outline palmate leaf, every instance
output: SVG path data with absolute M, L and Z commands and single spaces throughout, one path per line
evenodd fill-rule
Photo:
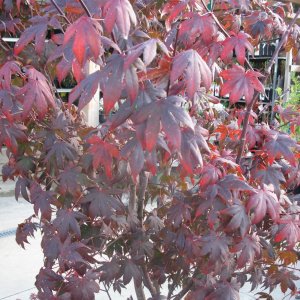
M 132 260 L 126 260 L 125 265 L 123 279 L 124 284 L 127 285 L 133 278 L 138 287 L 139 286 L 140 286 L 142 282 L 142 273 L 139 266 L 135 264 Z
M 210 87 L 212 82 L 212 75 L 211 71 L 206 63 L 198 53 L 194 50 L 190 49 L 182 52 L 178 54 L 174 57 L 170 77 L 170 83 L 173 84 L 183 75 L 185 85 L 187 90 L 187 94 L 191 99 L 196 92 L 200 90 L 201 86 L 204 86 L 208 91 Z
M 288 161 L 291 165 L 296 166 L 297 163 L 295 155 L 291 148 L 296 148 L 297 144 L 295 140 L 293 140 L 289 135 L 279 132 L 270 130 L 266 132 L 266 138 L 263 147 L 263 149 L 267 155 L 268 162 L 273 165 L 274 160 L 283 157 Z
M 64 141 L 63 141 L 57 140 L 59 141 L 56 141 L 47 149 L 47 153 L 45 157 L 45 160 L 49 167 L 50 166 L 55 166 L 61 168 L 63 168 L 66 164 L 69 161 L 73 162 L 76 159 L 77 155 L 76 149 L 71 144 Z
M 77 274 L 73 276 L 68 276 L 66 279 L 66 291 L 68 291 L 71 295 L 72 299 L 77 299 L 88 300 L 95 299 L 95 294 L 99 292 L 100 288 L 97 282 L 96 283 L 96 279 L 98 279 L 99 274 L 95 273 L 91 270 L 89 270 L 84 276 L 80 277 Z
M 223 42 L 223 49 L 220 56 L 223 61 L 227 63 L 231 61 L 232 61 L 233 53 L 233 49 L 235 52 L 237 57 L 237 61 L 242 65 L 244 65 L 245 60 L 246 56 L 246 48 L 252 55 L 254 50 L 253 47 L 249 41 L 250 36 L 249 35 L 244 33 L 245 32 L 240 32 L 236 34 L 234 33 L 233 32 L 231 36 L 226 38 Z
M 282 167 L 278 164 L 274 164 L 270 166 L 266 166 L 261 164 L 251 170 L 252 179 L 260 183 L 261 187 L 263 184 L 270 185 L 274 188 L 275 193 L 276 193 L 278 197 L 280 194 L 280 184 L 286 182 L 285 178 L 282 171 L 281 172 Z
M 260 82 L 258 78 L 264 76 L 258 72 L 250 70 L 245 71 L 243 67 L 235 65 L 231 69 L 223 70 L 219 75 L 226 81 L 221 87 L 220 94 L 222 97 L 229 93 L 229 99 L 231 102 L 233 104 L 240 100 L 244 96 L 247 103 L 249 103 L 253 98 L 255 90 L 261 93 L 264 93 L 264 85 Z
M 97 60 L 100 55 L 102 51 L 102 46 L 100 36 L 102 32 L 102 28 L 99 22 L 86 16 L 81 16 L 76 22 L 69 26 L 66 31 L 64 36 L 63 47 L 71 47 L 75 56 L 81 67 L 85 65 L 86 61 L 92 57 Z
M 295 220 L 292 216 L 286 216 L 279 220 L 278 219 L 279 227 L 278 231 L 274 238 L 275 242 L 280 242 L 284 240 L 286 240 L 288 244 L 288 246 L 291 250 L 295 245 L 296 243 L 300 241 L 300 224 L 299 220 Z
M 0 150 L 2 147 L 2 145 L 4 145 L 14 153 L 17 153 L 18 149 L 18 142 L 23 142 L 27 141 L 27 136 L 25 132 L 26 128 L 25 126 L 20 124 L 8 121 L 6 118 L 0 118 Z
M 180 195 L 174 197 L 172 205 L 169 209 L 167 214 L 168 218 L 168 220 L 170 220 L 174 226 L 178 228 L 181 224 L 183 222 L 187 222 L 191 221 L 191 206 L 186 203 L 181 199 Z
M 85 265 L 89 265 L 89 261 L 87 259 L 89 256 L 90 248 L 85 245 L 81 242 L 72 242 L 70 236 L 68 236 L 66 240 L 64 242 L 61 247 L 60 254 L 58 258 L 58 261 L 60 269 L 63 273 L 71 267 L 74 267 L 77 263 L 81 263 Z
M 130 167 L 130 171 L 132 176 L 135 181 L 137 180 L 137 177 L 142 170 L 144 166 L 145 155 L 141 144 L 136 138 L 132 138 L 125 144 L 120 153 L 122 158 L 128 161 Z
M 17 244 L 21 246 L 24 250 L 25 248 L 25 243 L 28 243 L 29 245 L 28 238 L 29 237 L 34 237 L 34 233 L 37 229 L 37 223 L 33 223 L 30 219 L 32 218 L 29 218 L 22 223 L 18 225 L 16 232 L 16 240 Z
M 64 280 L 64 278 L 60 275 L 55 272 L 51 269 L 46 267 L 42 267 L 44 268 L 41 268 L 37 276 L 36 277 L 36 283 L 35 281 L 36 286 L 39 291 L 40 292 L 44 291 L 43 292 L 46 297 L 46 298 L 50 299 L 53 295 L 50 289 L 56 289 L 56 287 L 61 285 Z
M 168 55 L 168 50 L 163 42 L 158 39 L 150 39 L 146 41 L 135 46 L 130 49 L 128 54 L 126 58 L 125 66 L 125 70 L 126 69 L 139 58 L 143 53 L 143 61 L 145 65 L 146 66 L 147 66 L 155 59 L 157 52 L 157 45 L 164 53 L 164 54 Z
M 261 253 L 261 246 L 259 242 L 259 237 L 255 234 L 252 235 L 248 235 L 243 238 L 239 243 L 234 245 L 231 249 L 231 251 L 235 253 L 240 252 L 238 256 L 237 263 L 238 267 L 240 268 L 245 267 L 248 262 L 251 266 L 256 258 L 260 258 L 259 257 Z
M 123 82 L 125 74 L 124 73 L 124 56 L 117 54 L 113 54 L 109 59 L 104 67 L 101 71 L 100 83 L 101 89 L 103 93 L 104 111 L 108 114 L 115 104 L 120 98 L 123 88 Z
M 208 14 L 202 15 L 196 13 L 192 14 L 190 19 L 184 20 L 181 24 L 179 28 L 178 39 L 180 41 L 187 46 L 191 46 L 200 36 L 201 43 L 209 44 L 213 40 L 217 33 L 217 30 L 215 22 L 212 17 L 212 16 Z
M 89 75 L 77 85 L 74 88 L 71 92 L 68 99 L 69 103 L 70 104 L 74 104 L 75 100 L 79 99 L 79 103 L 78 108 L 79 111 L 83 109 L 92 99 L 96 93 L 99 87 L 100 77 L 100 71 L 97 71 Z
M 151 151 L 153 150 L 157 142 L 158 135 L 161 127 L 165 133 L 168 141 L 174 149 L 179 149 L 181 145 L 181 133 L 180 128 L 181 126 L 190 128 L 193 132 L 194 126 L 189 114 L 179 105 L 185 101 L 181 97 L 175 96 L 170 96 L 168 98 L 152 102 L 143 106 L 130 117 L 135 124 L 142 126 L 138 129 L 143 133 L 138 136 L 145 150 Z
M 56 48 L 53 52 L 48 59 L 48 63 L 50 63 L 55 60 L 59 58 L 61 58 L 60 62 L 56 65 L 56 75 L 59 83 L 61 84 L 68 74 L 72 71 L 75 78 L 77 82 L 80 82 L 84 77 L 83 71 L 72 50 L 72 48 L 67 46 L 65 48 L 62 44 Z
M 113 158 L 118 158 L 119 156 L 119 151 L 117 147 L 105 141 L 104 141 L 99 137 L 95 135 L 94 135 L 88 139 L 88 143 L 92 146 L 88 149 L 88 153 L 92 154 L 93 158 L 93 167 L 94 169 L 98 169 L 100 165 L 104 165 L 105 172 L 107 177 L 110 178 L 112 177 L 112 170 Z
M 272 34 L 272 26 L 273 22 L 271 18 L 270 18 L 268 14 L 262 11 L 254 11 L 253 13 L 248 16 L 245 17 L 244 21 L 245 31 L 249 33 L 254 39 L 259 39 L 264 37 L 269 38 L 271 38 Z
M 48 22 L 48 17 L 46 16 L 36 16 L 32 18 L 31 17 L 30 22 L 33 24 L 25 30 L 22 34 L 20 38 L 15 45 L 14 50 L 15 55 L 19 55 L 22 52 L 26 45 L 27 45 L 34 40 L 35 42 L 35 49 L 38 54 L 41 55 L 44 49 L 45 45 L 45 40 L 47 32 Z
M 203 256 L 208 255 L 209 257 L 209 261 L 214 263 L 218 261 L 224 263 L 228 257 L 229 253 L 229 246 L 231 243 L 231 241 L 229 237 L 223 234 L 217 233 L 213 231 L 210 231 L 210 233 L 202 237 L 200 241 L 202 246 L 201 251 L 201 255 Z
M 194 9 L 199 9 L 199 8 L 201 1 L 199 0 L 173 0 L 171 1 L 167 1 L 162 10 L 162 16 L 167 15 L 168 15 L 165 22 L 166 22 L 166 29 L 169 31 L 171 28 L 172 22 L 173 22 L 177 19 L 180 14 L 185 12 L 186 8 L 188 7 L 191 9 L 196 8 Z
M 267 213 L 269 214 L 273 221 L 277 221 L 279 219 L 280 211 L 280 205 L 278 200 L 276 194 L 270 191 L 265 189 L 261 189 L 251 195 L 247 204 L 247 208 L 248 212 L 252 210 L 253 208 L 254 212 L 254 216 L 252 220 L 252 224 L 256 224 L 263 220 L 263 219 Z
M 196 169 L 203 167 L 203 161 L 200 149 L 205 149 L 205 153 L 210 153 L 209 148 L 205 139 L 202 135 L 200 130 L 196 127 L 195 133 L 189 128 L 183 128 L 181 132 L 181 150 L 180 148 L 181 153 L 180 160 L 185 171 L 190 174 L 193 174 Z
M 88 193 L 82 198 L 81 202 L 84 203 L 90 203 L 89 208 L 89 215 L 93 218 L 99 217 L 108 218 L 108 219 L 112 217 L 116 212 L 123 212 L 124 214 L 124 205 L 119 201 L 115 198 L 104 192 L 96 188 L 92 188 L 94 189 L 90 189 Z
M 31 67 L 25 70 L 25 74 L 27 78 L 26 84 L 17 92 L 17 96 L 23 104 L 23 115 L 25 118 L 28 116 L 32 109 L 35 109 L 40 119 L 44 117 L 49 107 L 55 107 L 55 100 L 46 77 L 41 73 L 33 68 Z
M 137 22 L 136 16 L 131 3 L 127 0 L 106 0 L 104 5 L 103 10 L 105 18 L 104 21 L 105 27 L 109 34 L 111 33 L 115 25 L 119 32 L 124 39 L 127 39 L 131 28 L 131 22 L 135 26 Z
M 219 181 L 213 185 L 208 186 L 208 187 L 205 192 L 209 200 L 214 200 L 217 196 L 221 198 L 225 204 L 226 204 L 232 200 L 233 198 L 232 192 L 235 191 L 235 192 L 244 191 L 249 191 L 247 192 L 253 191 L 253 188 L 250 186 L 244 181 L 240 179 L 236 176 L 232 174 L 229 174 L 224 177 Z
M 78 220 L 83 220 L 87 217 L 85 215 L 79 212 L 66 210 L 64 209 L 60 209 L 57 211 L 57 215 L 56 217 L 53 221 L 53 225 L 57 230 L 61 240 L 65 240 L 70 232 L 74 234 L 76 238 L 80 238 L 81 234 L 79 225 Z
M 0 88 L 4 89 L 9 90 L 11 89 L 11 85 L 12 75 L 18 74 L 21 75 L 21 69 L 19 63 L 15 61 L 8 61 L 3 65 L 1 66 L 0 73 Z
M 226 226 L 225 228 L 225 232 L 231 232 L 236 230 L 239 229 L 241 235 L 243 238 L 248 231 L 249 231 L 250 227 L 251 224 L 250 219 L 243 204 L 241 203 L 237 203 L 219 212 L 222 214 L 228 215 L 232 217 L 230 221 Z
M 30 188 L 30 199 L 31 201 L 34 205 L 34 211 L 37 216 L 39 211 L 41 213 L 41 217 L 49 221 L 51 220 L 51 215 L 52 211 L 51 206 L 56 200 L 55 193 L 50 191 L 44 191 L 40 186 L 36 184 L 32 184 Z
M 87 175 L 83 173 L 81 168 L 79 167 L 68 167 L 60 173 L 58 177 L 59 186 L 59 190 L 62 194 L 66 194 L 67 192 L 75 196 L 76 196 L 80 195 L 83 190 L 84 187 L 88 185 L 90 181 Z
M 288 269 L 283 267 L 277 270 L 271 274 L 269 279 L 271 287 L 276 287 L 274 286 L 280 285 L 280 290 L 281 288 L 282 293 L 286 293 L 286 292 L 289 288 L 292 292 L 292 294 L 297 294 L 297 287 L 294 281 L 296 281 L 300 279 L 300 277 L 296 275 L 294 271 Z
M 228 300 L 240 300 L 239 292 L 240 286 L 240 284 L 235 282 L 236 281 L 229 282 L 225 281 L 225 282 L 216 283 L 214 292 L 210 293 L 209 295 L 205 297 L 205 300 L 217 300 L 221 299 Z
M 211 164 L 204 164 L 204 166 L 201 171 L 201 177 L 199 181 L 199 185 L 203 188 L 209 186 L 207 185 L 212 185 L 216 183 L 222 176 L 222 171 L 217 167 Z

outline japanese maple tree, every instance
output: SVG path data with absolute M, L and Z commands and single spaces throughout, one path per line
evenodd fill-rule
M 271 1 L 197 0 L 59 0 L 45 1 L 1 0 L 1 37 L 19 36 L 16 45 L 0 40 L 0 143 L 9 159 L 2 171 L 3 180 L 11 179 L 16 181 L 15 199 L 23 198 L 33 205 L 34 214 L 17 227 L 16 242 L 24 248 L 38 230 L 42 235 L 41 245 L 44 255 L 44 263 L 36 277 L 37 299 L 94 299 L 96 295 L 114 290 L 120 293 L 130 284 L 134 284 L 138 299 L 145 299 L 147 289 L 152 300 L 165 299 L 239 300 L 239 291 L 248 281 L 253 289 L 262 286 L 271 292 L 277 286 L 293 295 L 298 294 L 293 265 L 298 262 L 300 251 L 300 198 L 291 192 L 300 184 L 300 145 L 293 137 L 294 127 L 299 126 L 300 110 L 276 106 L 277 117 L 292 125 L 291 134 L 282 132 L 279 124 L 262 117 L 259 95 L 265 93 L 265 84 L 280 51 L 293 51 L 295 61 L 299 59 L 300 27 L 295 23 L 300 11 L 287 22 L 290 5 Z M 96 128 L 88 127 L 81 111 L 100 89 L 102 98 L 105 122 Z M 248 59 L 260 42 L 272 39 L 280 41 L 264 70 L 253 69 Z M 220 96 L 229 95 L 229 107 L 221 111 L 214 106 L 220 101 L 208 91 L 215 80 L 222 82 Z M 63 102 L 56 90 L 68 78 L 73 78 L 75 85 L 70 94 L 68 103 Z M 87 75 L 87 64 L 96 64 L 100 70 Z

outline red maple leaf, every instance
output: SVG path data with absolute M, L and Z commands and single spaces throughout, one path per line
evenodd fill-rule
M 280 209 L 280 205 L 278 200 L 276 194 L 270 191 L 265 189 L 260 189 L 262 190 L 259 190 L 255 193 L 251 195 L 247 204 L 247 208 L 248 212 L 253 209 L 254 209 L 254 216 L 252 220 L 253 225 L 254 224 L 259 223 L 265 216 L 267 212 L 273 220 L 273 221 L 277 221 L 279 219 Z
M 135 124 L 144 124 L 144 127 L 140 127 L 142 134 L 138 136 L 141 140 L 143 147 L 150 152 L 155 146 L 161 126 L 168 140 L 175 149 L 179 149 L 181 145 L 181 136 L 180 125 L 189 128 L 193 131 L 194 127 L 192 120 L 189 115 L 181 106 L 179 105 L 185 101 L 180 97 L 176 96 L 171 96 L 165 99 L 152 102 L 143 106 L 135 113 L 130 117 Z
M 201 86 L 204 86 L 208 91 L 210 87 L 212 82 L 212 74 L 210 69 L 206 63 L 198 53 L 194 50 L 190 49 L 180 53 L 174 57 L 170 77 L 170 81 L 173 85 L 181 76 L 184 78 L 184 82 L 186 86 L 187 91 L 187 95 L 191 98 L 194 96 L 195 92 L 199 91 Z
M 74 88 L 71 92 L 68 99 L 70 104 L 74 103 L 75 100 L 79 98 L 79 102 L 78 109 L 81 110 L 90 102 L 96 93 L 99 87 L 100 77 L 100 71 L 97 71 L 89 75 L 77 85 Z
M 249 41 L 249 35 L 244 33 L 245 32 L 240 32 L 236 34 L 234 33 L 233 32 L 231 36 L 226 38 L 223 42 L 223 51 L 221 52 L 221 56 L 220 56 L 223 61 L 227 63 L 231 61 L 232 61 L 233 54 L 233 50 L 234 50 L 237 57 L 237 61 L 242 65 L 244 65 L 246 53 L 246 48 L 252 55 L 254 50 L 253 47 Z
M 26 83 L 17 93 L 18 98 L 20 99 L 23 104 L 23 113 L 24 117 L 27 117 L 33 107 L 37 112 L 40 118 L 44 117 L 49 107 L 55 107 L 54 97 L 50 88 L 48 81 L 44 75 L 33 68 L 28 68 L 25 72 L 27 79 Z
M 296 166 L 297 162 L 295 155 L 292 149 L 297 147 L 297 145 L 296 141 L 292 139 L 289 135 L 279 132 L 271 130 L 266 130 L 268 131 L 264 131 L 266 136 L 266 138 L 263 147 L 264 152 L 267 154 L 268 162 L 273 165 L 274 160 L 283 157 L 288 161 L 291 165 Z
M 97 60 L 102 50 L 102 46 L 100 36 L 102 32 L 102 28 L 99 22 L 86 16 L 82 16 L 74 23 L 68 27 L 65 33 L 64 38 L 63 44 L 64 48 L 72 48 L 74 54 L 79 64 L 83 67 L 86 61 L 92 57 Z
M 25 47 L 27 45 L 34 40 L 35 40 L 35 49 L 40 56 L 44 50 L 45 40 L 47 32 L 48 17 L 44 16 L 43 17 L 39 16 L 34 17 L 29 20 L 33 24 L 25 30 L 22 34 L 20 38 L 15 45 L 14 50 L 15 55 L 19 55 Z
M 264 85 L 260 82 L 258 78 L 264 76 L 258 72 L 250 70 L 245 71 L 243 67 L 235 65 L 231 69 L 223 70 L 220 74 L 221 78 L 225 79 L 225 83 L 221 87 L 220 94 L 222 97 L 229 93 L 229 98 L 232 104 L 240 100 L 244 96 L 247 103 L 251 101 L 254 95 L 255 90 L 261 93 L 264 93 Z
M 103 9 L 104 15 L 105 17 L 104 22 L 106 30 L 111 33 L 115 25 L 123 38 L 127 39 L 130 31 L 131 23 L 135 26 L 137 22 L 136 16 L 131 4 L 128 0 L 106 0 Z
M 248 235 L 243 238 L 242 241 L 232 247 L 231 250 L 233 252 L 241 252 L 238 257 L 237 264 L 239 268 L 245 267 L 248 262 L 251 266 L 253 263 L 255 258 L 259 258 L 261 251 L 261 246 L 259 241 L 259 237 L 255 234 L 251 235 Z
M 93 157 L 93 168 L 97 170 L 100 165 L 103 165 L 105 170 L 106 176 L 109 178 L 113 177 L 112 176 L 112 168 L 113 158 L 118 158 L 119 156 L 119 151 L 117 147 L 105 141 L 104 141 L 99 137 L 95 135 L 93 135 L 93 136 L 89 138 L 87 142 L 91 145 L 88 151 Z
M 289 248 L 293 248 L 294 247 L 296 243 L 300 241 L 300 222 L 291 216 L 286 216 L 284 217 L 278 221 L 279 225 L 278 231 L 274 238 L 275 242 L 280 242 L 284 240 L 286 240 L 288 243 Z
M 121 150 L 121 157 L 127 160 L 128 160 L 130 168 L 131 174 L 135 181 L 137 177 L 143 168 L 144 164 L 145 157 L 143 149 L 141 143 L 135 138 L 131 138 L 125 145 Z
M 268 14 L 262 11 L 254 11 L 254 12 L 250 14 L 251 15 L 245 17 L 244 23 L 245 29 L 254 39 L 259 39 L 264 37 L 269 38 L 273 37 L 272 36 L 272 26 L 273 22 L 271 18 L 270 18 Z
M 15 61 L 8 61 L 3 65 L 1 66 L 0 73 L 0 87 L 3 89 L 9 90 L 11 89 L 11 85 L 12 75 L 18 74 L 21 75 L 21 71 L 19 63 Z
M 194 43 L 196 39 L 200 37 L 201 44 L 206 43 L 204 44 L 209 44 L 213 40 L 217 33 L 217 30 L 215 22 L 210 14 L 201 15 L 196 13 L 192 14 L 190 19 L 184 20 L 181 24 L 179 28 L 178 40 L 185 44 L 186 46 L 190 46 Z
M 240 231 L 241 236 L 244 237 L 247 232 L 249 231 L 251 223 L 250 224 L 250 219 L 245 209 L 244 205 L 241 204 L 243 203 L 236 203 L 231 206 L 221 211 L 220 213 L 232 216 L 229 223 L 225 226 L 225 231 L 234 231 L 237 229 L 241 230 Z

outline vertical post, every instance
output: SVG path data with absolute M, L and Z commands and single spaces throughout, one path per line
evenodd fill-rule
M 93 127 L 97 127 L 99 124 L 99 120 L 100 100 L 100 88 L 98 88 L 98 89 L 91 101 L 82 109 L 83 115 L 84 113 L 84 120 L 86 121 L 87 125 Z M 89 61 L 86 66 L 86 70 L 87 74 L 90 74 L 100 69 L 100 66 L 90 61 Z
M 278 56 L 277 56 L 273 67 L 274 67 L 273 81 L 272 85 L 271 102 L 271 116 L 270 120 L 273 121 L 274 117 L 274 111 L 275 101 L 277 93 L 276 90 L 278 78 Z M 277 39 L 276 43 L 276 47 L 277 47 L 279 42 Z
M 283 90 L 285 94 L 283 98 L 284 102 L 286 102 L 289 98 L 290 94 L 291 78 L 291 74 L 292 56 L 292 50 L 290 50 L 286 55 L 285 69 L 284 82 L 284 88 Z

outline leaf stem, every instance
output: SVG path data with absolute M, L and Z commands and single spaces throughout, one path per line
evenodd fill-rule
M 92 18 L 92 15 L 87 6 L 83 0 L 79 0 L 80 3 L 87 15 Z
M 71 24 L 70 20 L 68 18 L 62 10 L 58 5 L 55 0 L 51 0 L 52 3 L 57 10 L 60 14 L 66 21 L 68 24 Z
M 253 98 L 247 107 L 244 120 L 243 123 L 243 128 L 240 140 L 240 144 L 238 150 L 236 161 L 237 164 L 240 164 L 242 155 L 243 155 L 245 147 L 246 141 L 246 137 L 247 129 L 249 124 L 249 120 L 252 109 L 258 98 L 259 94 L 260 93 L 256 91 Z M 282 36 L 280 41 L 275 50 L 272 57 L 265 70 L 266 75 L 262 81 L 263 86 L 264 85 L 270 75 L 272 66 L 273 66 L 284 43 L 293 26 L 296 22 L 298 17 L 300 14 L 300 9 L 299 9 L 290 23 L 288 27 Z

